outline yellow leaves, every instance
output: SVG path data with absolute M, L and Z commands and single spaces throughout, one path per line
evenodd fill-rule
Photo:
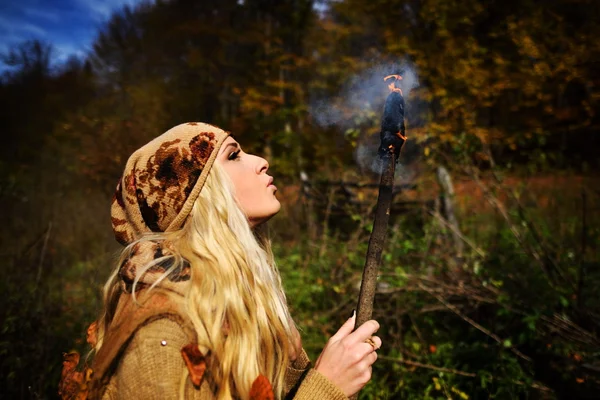
M 528 81 L 525 81 L 522 87 L 522 90 L 524 94 L 528 96 L 532 96 L 536 94 L 538 90 L 538 86 L 532 81 L 530 80 L 526 80 Z
M 419 143 L 423 142 L 427 140 L 432 137 L 431 133 L 427 127 L 412 127 L 409 129 L 410 133 L 410 140 L 416 142 L 414 143 Z M 378 129 L 374 134 L 378 133 Z
M 469 399 L 469 395 L 459 389 L 455 386 L 448 388 L 448 385 L 444 381 L 436 377 L 432 378 L 435 390 L 439 391 L 443 391 L 448 399 L 453 399 L 449 392 L 456 394 L 460 399 L 467 400 Z
M 485 144 L 489 143 L 490 134 L 492 130 L 487 128 L 478 127 L 474 127 L 472 130 L 473 135 L 478 138 L 481 143 Z
M 438 86 L 434 88 L 432 92 L 434 96 L 439 97 L 446 97 L 448 93 L 446 88 L 442 86 Z
M 533 38 L 527 35 L 523 35 L 516 39 L 516 44 L 519 45 L 521 51 L 524 55 L 534 59 L 539 59 L 542 55 L 538 47 Z
M 536 62 L 533 67 L 533 70 L 534 74 L 541 78 L 544 77 L 550 77 L 552 74 L 550 67 L 547 63 L 543 62 Z
M 546 114 L 553 114 L 554 112 L 554 107 L 550 104 L 546 104 L 543 109 Z
M 447 131 L 449 127 L 438 122 L 433 122 L 429 124 L 429 129 L 431 133 L 431 136 L 437 136 Z
M 458 395 L 461 399 L 468 400 L 469 398 L 469 397 L 466 393 L 461 391 L 457 388 L 452 386 L 451 391 L 454 393 Z
M 346 288 L 342 286 L 338 285 L 333 285 L 332 288 L 335 293 L 341 294 L 346 293 Z M 364 194 L 361 195 L 363 196 L 358 196 L 360 201 L 360 197 L 364 197 Z
M 397 56 L 410 55 L 416 65 L 423 86 L 409 96 L 408 103 L 428 105 L 417 110 L 419 127 L 410 127 L 410 136 L 428 140 L 424 153 L 427 158 L 436 153 L 436 146 L 456 143 L 461 133 L 466 137 L 486 144 L 503 146 L 515 150 L 535 140 L 535 135 L 544 134 L 561 117 L 566 122 L 588 123 L 584 114 L 592 115 L 600 98 L 594 89 L 576 105 L 580 113 L 562 112 L 558 106 L 561 102 L 557 96 L 570 97 L 565 88 L 570 81 L 585 82 L 589 56 L 600 50 L 600 46 L 586 30 L 570 31 L 564 16 L 554 14 L 557 8 L 524 5 L 525 12 L 517 17 L 511 13 L 497 15 L 497 20 L 489 20 L 486 14 L 491 10 L 488 5 L 478 1 L 457 2 L 453 1 L 428 0 L 421 3 L 418 13 L 405 22 L 395 23 L 389 12 L 379 23 L 375 34 L 379 41 L 385 43 L 382 53 Z M 335 20 L 322 21 L 326 28 L 352 43 L 358 33 L 367 31 L 372 21 L 367 10 L 382 11 L 386 6 L 361 7 L 357 2 L 353 9 L 344 9 L 354 17 L 362 13 L 364 22 L 355 26 L 346 21 L 336 28 Z M 327 76 L 324 82 L 330 82 L 333 75 L 342 83 L 344 74 L 350 76 L 365 67 L 356 65 L 364 61 L 354 51 L 346 52 L 338 47 L 333 47 L 329 50 L 341 52 L 330 56 L 335 60 L 336 74 Z M 404 33 L 411 25 L 428 27 L 426 31 Z M 320 72 L 333 67 L 332 65 L 319 65 Z M 415 135 L 415 130 L 421 130 L 423 134 Z M 363 55 L 370 51 L 364 48 Z
M 245 112 L 260 113 L 264 115 L 270 115 L 276 110 L 276 108 L 282 106 L 283 100 L 278 94 L 272 94 L 259 91 L 258 88 L 252 87 L 248 87 L 241 98 L 241 109 Z
M 455 138 L 455 135 L 451 132 L 445 132 L 440 135 L 439 136 L 439 140 L 442 142 L 453 142 Z
M 408 37 L 403 35 L 398 38 L 398 33 L 396 29 L 391 29 L 389 28 L 384 30 L 384 37 L 387 44 L 386 49 L 393 54 L 410 52 L 412 49 Z

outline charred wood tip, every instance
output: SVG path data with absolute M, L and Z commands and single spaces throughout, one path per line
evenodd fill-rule
M 404 119 L 405 113 L 405 101 L 400 91 L 392 91 L 387 98 L 384 106 L 384 110 L 382 118 L 380 135 L 381 143 L 378 152 L 379 157 L 383 159 L 387 158 L 393 151 L 397 163 L 400 152 L 403 145 L 406 140 Z

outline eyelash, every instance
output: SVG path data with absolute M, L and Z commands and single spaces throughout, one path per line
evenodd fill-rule
M 238 158 L 241 151 L 240 149 L 229 154 L 228 159 L 229 160 L 234 160 Z

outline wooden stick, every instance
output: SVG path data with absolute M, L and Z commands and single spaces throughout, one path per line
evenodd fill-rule
M 378 154 L 382 162 L 382 168 L 381 177 L 373 227 L 369 242 L 366 259 L 357 306 L 357 312 L 354 330 L 372 318 L 374 300 L 377 284 L 377 276 L 386 236 L 392 201 L 395 170 L 397 158 L 399 157 L 402 146 L 406 140 L 404 117 L 405 104 L 401 89 L 396 87 L 394 81 L 388 86 L 391 91 L 385 102 L 380 131 L 381 141 Z M 383 79 L 387 80 L 393 78 L 397 81 L 403 78 L 399 75 L 390 75 Z M 350 398 L 354 400 L 358 398 L 358 393 Z
M 392 200 L 396 160 L 394 150 L 390 149 L 390 153 L 383 158 L 383 168 L 381 178 L 373 228 L 369 242 L 366 259 L 357 306 L 357 313 L 355 325 L 355 330 L 365 322 L 371 319 L 373 311 L 373 305 L 377 284 L 377 276 L 384 244 L 387 233 L 387 227 L 389 219 Z
M 382 158 L 383 166 L 373 228 L 370 238 L 367 253 L 365 265 L 363 272 L 360 291 L 356 310 L 355 330 L 372 317 L 374 300 L 377 286 L 377 277 L 383 248 L 385 241 L 391 206 L 393 195 L 393 186 L 394 180 L 396 159 L 393 146 L 389 152 Z M 352 400 L 358 400 L 358 393 L 349 398 Z

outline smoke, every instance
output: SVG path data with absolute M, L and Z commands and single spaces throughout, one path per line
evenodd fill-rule
M 369 170 L 379 174 L 381 167 L 377 153 L 377 149 L 379 145 L 379 126 L 385 100 L 389 93 L 388 85 L 391 81 L 384 82 L 384 77 L 393 74 L 400 74 L 403 79 L 395 84 L 402 89 L 406 104 L 405 118 L 410 118 L 411 110 L 410 92 L 420 84 L 415 66 L 405 61 L 400 63 L 390 63 L 375 65 L 354 76 L 342 89 L 338 95 L 333 98 L 313 102 L 310 112 L 313 118 L 320 126 L 328 128 L 335 126 L 344 132 L 358 127 L 363 132 L 358 138 L 355 158 L 360 168 L 364 171 Z M 397 175 L 402 173 L 402 165 L 397 166 Z M 372 134 L 364 133 L 367 130 L 378 134 Z M 374 129 L 364 129 L 366 125 Z
M 389 82 L 384 82 L 383 78 L 388 75 L 395 74 L 401 74 L 403 79 L 398 83 L 408 104 L 410 104 L 410 92 L 419 85 L 418 77 L 415 67 L 407 62 L 391 63 L 375 65 L 356 75 L 345 85 L 336 97 L 328 99 L 315 101 L 311 106 L 311 115 L 318 124 L 323 127 L 337 126 L 344 129 L 351 128 L 352 119 L 347 117 L 349 112 L 356 114 L 364 111 L 367 107 L 371 109 L 376 105 L 380 110 L 389 92 L 387 86 Z

